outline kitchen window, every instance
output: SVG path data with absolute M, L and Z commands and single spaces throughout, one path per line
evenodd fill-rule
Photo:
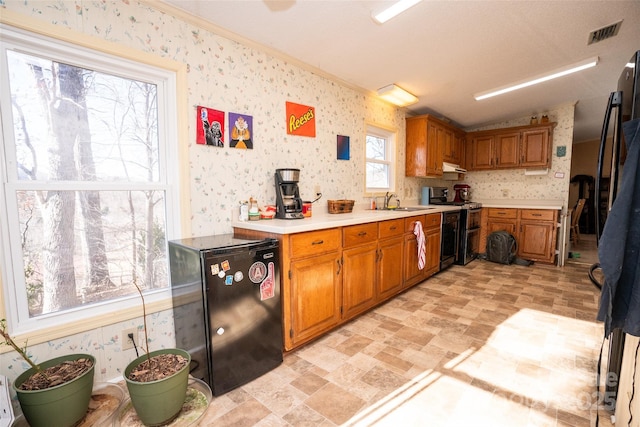
M 3 25 L 0 43 L 0 89 L 4 95 L 0 101 L 0 115 L 2 122 L 0 170 L 3 182 L 0 192 L 0 206 L 4 219 L 0 227 L 2 251 L 1 268 L 6 315 L 14 333 L 38 329 L 48 325 L 67 323 L 140 305 L 136 284 L 146 292 L 149 302 L 170 297 L 168 285 L 167 240 L 178 235 L 179 213 L 171 207 L 178 205 L 178 166 L 167 159 L 177 159 L 176 104 L 176 72 L 95 51 Z
M 396 140 L 396 133 L 387 129 L 372 125 L 367 125 L 366 142 L 366 192 L 370 193 L 391 191 L 395 191 L 395 159 L 394 159 Z

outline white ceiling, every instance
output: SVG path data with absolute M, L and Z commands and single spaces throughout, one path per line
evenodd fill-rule
M 407 109 L 413 114 L 431 113 L 448 118 L 465 129 L 529 115 L 539 115 L 550 109 L 569 103 L 576 103 L 574 142 L 598 139 L 609 93 L 614 90 L 625 63 L 640 46 L 640 1 L 567 1 L 441 1 L 425 0 L 381 26 L 372 20 L 371 13 L 389 6 L 393 1 L 371 0 L 247 0 L 243 1 L 203 0 L 163 0 L 168 4 L 173 5 L 238 35 L 240 40 L 248 40 L 263 46 L 285 58 L 293 58 L 353 86 L 370 91 L 395 83 L 419 97 L 420 101 Z M 601 58 L 597 67 L 552 81 L 482 101 L 475 101 L 474 94 L 545 73 L 595 56 Z M 587 45 L 589 32 L 623 19 L 618 36 L 591 45 Z

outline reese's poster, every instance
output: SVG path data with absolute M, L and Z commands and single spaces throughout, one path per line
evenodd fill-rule
M 315 111 L 314 107 L 307 106 L 290 102 L 286 102 L 287 128 L 287 134 L 293 135 L 313 137 L 316 137 L 315 116 Z

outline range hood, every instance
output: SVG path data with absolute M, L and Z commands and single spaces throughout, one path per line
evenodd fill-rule
M 467 173 L 467 170 L 464 169 L 459 167 L 459 165 L 451 164 L 453 163 L 443 162 L 443 172 L 446 173 Z

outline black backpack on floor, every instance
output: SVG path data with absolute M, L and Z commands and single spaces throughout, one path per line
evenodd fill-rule
M 517 243 L 515 237 L 506 231 L 494 231 L 487 237 L 486 246 L 486 253 L 484 258 L 489 261 L 508 265 L 514 263 L 520 265 L 531 265 L 533 262 L 516 257 L 517 249 Z

